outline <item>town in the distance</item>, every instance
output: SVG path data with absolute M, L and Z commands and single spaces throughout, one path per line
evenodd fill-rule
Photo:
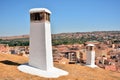
M 104 69 L 113 71 L 118 72 L 120 72 L 120 31 L 95 31 L 93 32 L 80 32 L 68 33 L 52 34 L 52 43 L 53 57 L 53 61 L 57 63 L 64 64 L 86 64 L 86 45 L 90 44 L 94 44 L 95 46 L 95 64 L 99 67 Z M 7 54 L 13 54 L 15 55 L 28 57 L 29 55 L 29 35 L 22 35 L 20 36 L 14 36 L 4 37 L 0 37 L 0 53 Z

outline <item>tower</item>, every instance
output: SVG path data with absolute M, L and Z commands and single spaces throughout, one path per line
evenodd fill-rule
M 87 60 L 86 61 L 86 65 L 90 67 L 97 67 L 95 64 L 95 54 L 94 45 L 92 44 L 88 44 L 86 48 L 86 52 L 87 50 L 86 55 Z
M 53 67 L 52 51 L 51 38 L 50 23 L 50 16 L 51 12 L 47 9 L 43 8 L 34 8 L 36 9 L 31 9 L 30 12 L 30 50 L 29 65 L 30 65 L 34 67 L 36 67 L 43 70 L 47 70 L 51 68 L 52 67 Z
M 18 67 L 19 70 L 24 72 L 27 73 L 40 76 L 50 78 L 56 78 L 63 75 L 67 75 L 69 73 L 65 71 L 54 67 L 53 64 L 52 48 L 51 39 L 50 21 L 50 16 L 51 12 L 48 9 L 44 8 L 32 8 L 34 9 L 30 9 L 30 37 L 30 50 L 29 61 L 28 65 L 22 65 Z

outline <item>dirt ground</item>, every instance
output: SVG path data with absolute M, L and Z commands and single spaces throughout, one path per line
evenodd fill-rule
M 58 78 L 45 78 L 37 76 L 24 73 L 18 70 L 17 67 L 18 66 L 21 64 L 26 63 L 28 62 L 28 58 L 20 56 L 8 54 L 0 54 L 0 80 L 120 80 L 120 73 L 108 71 L 105 70 L 100 68 L 91 68 L 77 64 L 65 64 L 67 65 L 55 63 L 54 65 L 59 68 L 65 70 L 69 72 L 69 75 L 65 76 L 62 76 Z

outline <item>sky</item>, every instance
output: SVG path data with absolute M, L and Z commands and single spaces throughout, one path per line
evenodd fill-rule
M 73 32 L 80 32 L 103 31 L 120 30 L 120 0 L 0 0 L 0 36 L 9 36 L 20 35 L 29 34 L 30 28 L 30 19 L 29 10 L 32 8 L 46 8 L 50 10 L 52 12 L 51 17 L 51 28 L 52 34 L 62 33 Z

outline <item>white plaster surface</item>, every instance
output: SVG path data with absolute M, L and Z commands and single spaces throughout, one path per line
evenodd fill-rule
M 45 8 L 33 8 L 32 10 L 31 8 L 29 12 L 31 13 L 42 12 L 46 12 L 51 14 L 51 11 Z
M 89 44 L 86 46 L 96 46 L 93 44 Z
M 40 69 L 45 70 L 51 69 L 52 66 L 53 68 L 53 64 L 52 51 L 51 36 L 50 23 L 48 22 L 31 22 L 30 27 L 30 50 L 29 61 L 29 65 L 34 66 L 32 67 L 36 67 Z
M 87 58 L 86 63 L 88 65 L 95 65 L 95 51 L 87 51 L 87 56 L 86 54 Z
M 98 68 L 98 66 L 96 65 L 85 65 L 92 68 Z
M 68 75 L 68 71 L 67 73 L 66 71 L 53 67 L 50 69 L 46 71 L 47 70 L 43 70 L 33 67 L 32 67 L 28 65 L 20 65 L 18 68 L 20 71 L 34 75 L 41 76 L 39 77 L 53 78 L 57 78 L 61 76 Z

